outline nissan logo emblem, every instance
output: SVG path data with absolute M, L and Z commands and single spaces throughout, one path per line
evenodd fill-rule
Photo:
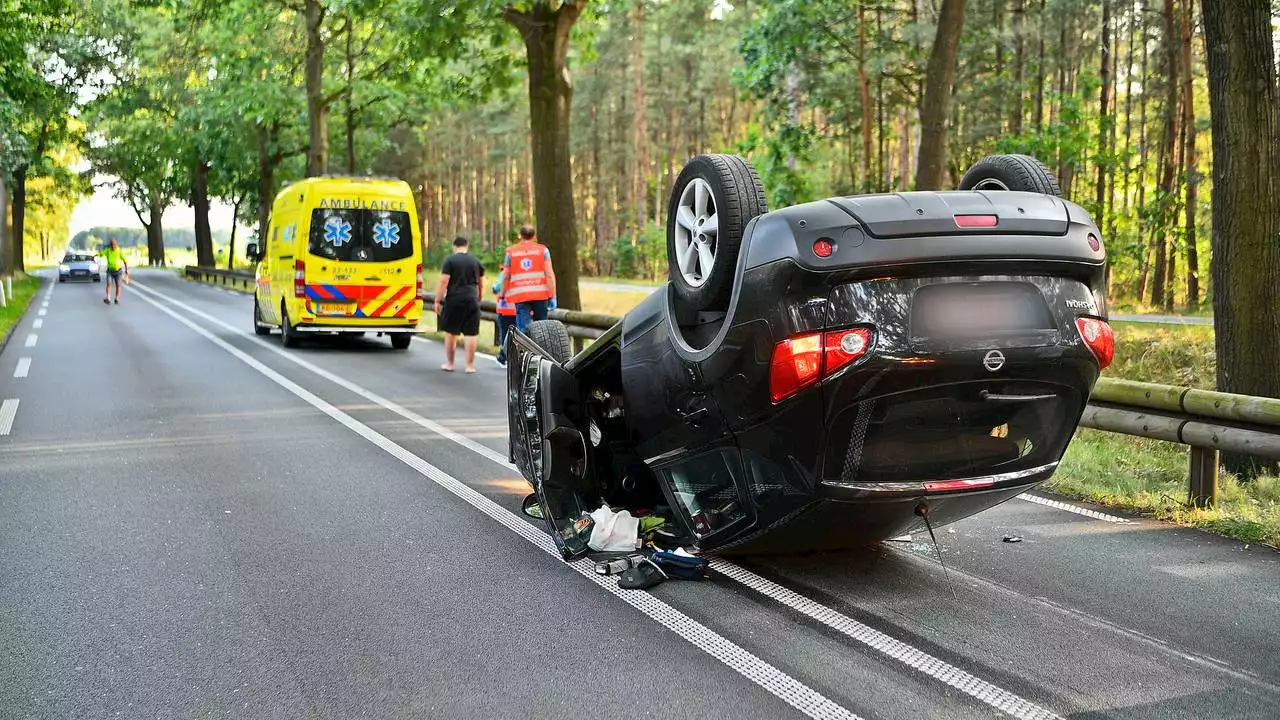
M 983 366 L 989 371 L 994 372 L 999 370 L 1005 365 L 1005 356 L 999 350 L 990 350 L 985 356 L 983 360 Z

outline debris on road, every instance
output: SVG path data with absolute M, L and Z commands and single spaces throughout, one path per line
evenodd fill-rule
M 1017 543 L 1022 542 L 1023 538 L 1017 535 L 1005 535 L 1002 540 L 1002 542 L 1007 543 Z

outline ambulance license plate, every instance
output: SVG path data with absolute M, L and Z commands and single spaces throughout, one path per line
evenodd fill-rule
M 321 315 L 340 316 L 348 316 L 352 314 L 354 310 L 354 303 L 327 303 L 323 302 L 317 304 L 317 314 Z

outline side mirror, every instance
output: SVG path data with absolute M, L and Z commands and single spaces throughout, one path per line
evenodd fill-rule
M 258 245 L 255 243 L 249 243 L 246 247 L 245 254 L 248 259 L 256 262 L 261 259 L 258 250 Z
M 529 517 L 541 520 L 545 518 L 538 497 L 535 493 L 527 496 L 522 503 L 522 513 Z

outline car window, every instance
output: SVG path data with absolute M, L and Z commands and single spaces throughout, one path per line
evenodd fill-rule
M 413 252 L 412 229 L 408 213 L 403 211 L 359 209 L 319 208 L 313 211 L 309 235 L 308 250 L 310 254 L 339 261 L 374 262 L 388 262 L 411 257 Z

